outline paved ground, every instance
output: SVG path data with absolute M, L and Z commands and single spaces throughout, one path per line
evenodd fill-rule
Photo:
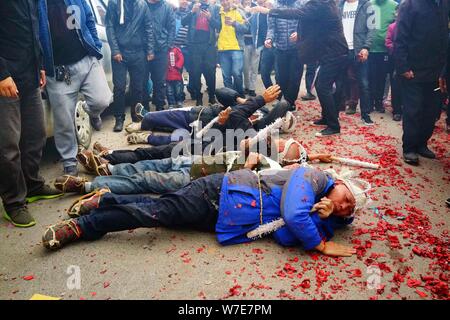
M 401 125 L 392 121 L 390 113 L 372 115 L 376 125 L 370 128 L 361 126 L 358 116 L 341 115 L 342 136 L 319 140 L 313 137 L 316 129 L 309 124 L 320 114 L 318 103 L 299 103 L 297 138 L 302 140 L 310 152 L 325 152 L 381 163 L 381 170 L 358 170 L 360 176 L 371 181 L 374 186 L 372 207 L 359 215 L 353 225 L 337 234 L 335 241 L 342 243 L 351 243 L 358 248 L 358 255 L 350 258 L 336 259 L 305 252 L 297 248 L 285 249 L 268 239 L 245 245 L 222 247 L 218 245 L 213 234 L 155 229 L 146 229 L 110 234 L 98 242 L 74 244 L 56 253 L 46 252 L 39 241 L 46 226 L 66 217 L 65 211 L 76 197 L 72 196 L 29 205 L 37 220 L 37 225 L 30 229 L 16 229 L 2 219 L 0 223 L 0 299 L 28 299 L 35 293 L 70 299 L 219 299 L 225 298 L 254 299 L 448 299 L 450 210 L 443 203 L 450 195 L 450 136 L 443 131 L 444 121 L 439 122 L 430 146 L 438 153 L 438 160 L 424 160 L 419 168 L 407 166 L 400 159 Z M 111 148 L 128 148 L 124 133 L 112 133 L 113 119 L 107 118 L 103 132 L 94 134 L 93 141 L 100 140 Z M 54 179 L 62 170 L 51 143 L 46 149 L 41 171 L 48 180 Z M 79 289 L 70 289 L 70 276 L 74 271 L 69 266 L 79 266 L 81 284 Z

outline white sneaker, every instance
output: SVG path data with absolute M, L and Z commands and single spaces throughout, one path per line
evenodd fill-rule
M 152 133 L 142 132 L 134 132 L 136 133 L 132 133 L 127 136 L 127 142 L 130 144 L 148 144 L 148 138 L 151 134 Z
M 125 127 L 126 132 L 130 134 L 131 133 L 140 132 L 142 131 L 141 126 L 141 122 L 133 122 L 129 124 Z

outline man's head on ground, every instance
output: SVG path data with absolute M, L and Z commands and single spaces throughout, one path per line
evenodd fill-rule
M 281 139 L 274 139 L 273 143 L 275 144 L 276 149 L 278 152 L 278 157 L 280 164 L 285 165 L 296 163 L 303 163 L 307 161 L 307 155 L 306 151 L 303 147 L 300 142 L 292 138 L 288 140 L 280 138 Z

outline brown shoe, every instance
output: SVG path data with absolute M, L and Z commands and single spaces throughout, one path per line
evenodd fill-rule
M 96 190 L 81 197 L 75 201 L 67 211 L 69 217 L 73 218 L 77 218 L 81 216 L 89 214 L 90 211 L 99 207 L 99 203 L 102 195 L 106 194 L 111 192 L 109 188 L 103 188 L 99 190 Z
M 74 176 L 66 175 L 64 175 L 57 178 L 56 179 L 54 184 L 55 188 L 65 193 L 69 192 L 73 192 L 83 194 L 85 193 L 85 183 L 89 181 L 85 178 Z
M 84 167 L 87 172 L 91 173 L 95 173 L 95 166 L 93 166 L 90 160 L 92 158 L 93 154 L 91 151 L 87 150 L 83 150 L 79 152 L 76 157 L 79 163 Z
M 94 168 L 95 173 L 99 176 L 108 176 L 112 175 L 108 167 L 109 161 L 97 155 L 92 154 L 89 160 L 90 161 L 90 165 Z
M 55 250 L 59 249 L 68 243 L 73 242 L 81 238 L 81 231 L 78 225 L 74 219 L 69 220 L 60 222 L 47 228 L 42 238 L 43 243 L 44 247 L 50 250 Z
M 98 142 L 99 141 L 95 142 L 93 146 L 93 150 L 97 152 L 97 156 L 98 155 L 102 157 L 109 154 L 110 152 L 110 150 L 102 145 Z

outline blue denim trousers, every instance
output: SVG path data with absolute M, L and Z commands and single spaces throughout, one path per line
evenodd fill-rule
M 224 85 L 229 88 L 236 90 L 240 94 L 244 94 L 243 82 L 244 54 L 242 50 L 229 50 L 225 51 L 219 51 L 219 56 L 222 73 Z
M 192 165 L 192 161 L 191 157 L 180 157 L 174 158 L 168 158 L 160 160 L 146 160 L 140 161 L 134 164 L 128 163 L 119 164 L 112 167 L 111 176 L 100 176 L 95 178 L 88 191 L 104 187 L 108 187 L 112 193 L 125 194 L 157 193 L 159 194 L 179 190 L 190 182 L 190 172 Z

